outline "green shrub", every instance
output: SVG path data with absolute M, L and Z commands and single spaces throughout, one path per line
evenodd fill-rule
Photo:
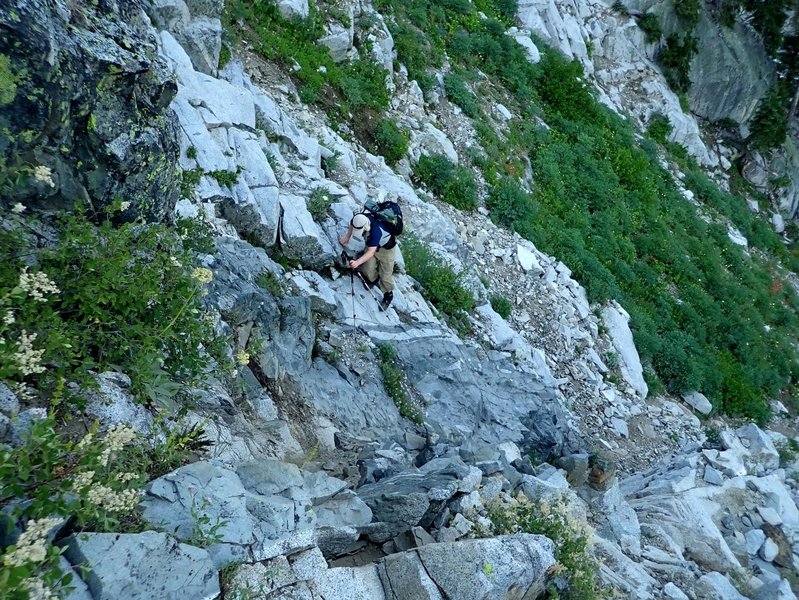
M 267 290 L 276 298 L 280 298 L 284 296 L 283 285 L 280 278 L 274 274 L 268 271 L 265 271 L 256 278 L 256 284 L 260 287 Z
M 455 207 L 462 210 L 474 210 L 477 205 L 477 187 L 472 173 L 465 167 L 453 164 L 443 155 L 434 154 L 428 156 L 422 155 L 414 168 L 414 176 L 423 183 L 437 196 L 442 200 Z
M 502 178 L 490 191 L 487 200 L 487 206 L 491 212 L 491 217 L 494 222 L 510 229 L 516 229 L 535 219 L 536 207 L 530 195 L 512 178 Z
M 478 118 L 482 116 L 482 111 L 476 97 L 468 88 L 462 76 L 451 72 L 444 77 L 444 86 L 448 99 L 460 107 L 466 115 L 472 118 Z
M 661 113 L 657 113 L 652 115 L 648 124 L 646 132 L 649 137 L 661 144 L 665 144 L 668 140 L 668 138 L 672 131 L 672 126 L 667 116 L 666 116 Z
M 772 148 L 778 147 L 784 143 L 787 136 L 787 119 L 789 99 L 782 86 L 773 86 L 760 101 L 751 125 L 751 133 L 746 142 L 753 148 L 762 151 L 767 151 Z
M 322 187 L 318 187 L 313 189 L 306 203 L 307 208 L 315 221 L 320 222 L 326 217 L 327 211 L 332 203 L 332 196 L 326 188 Z
M 230 188 L 235 184 L 238 178 L 238 171 L 217 170 L 208 172 L 206 174 L 214 179 L 222 186 Z
M 655 43 L 659 42 L 662 35 L 659 18 L 655 13 L 645 13 L 637 19 L 637 23 L 640 29 L 644 32 L 645 40 L 649 43 Z
M 383 379 L 385 390 L 392 399 L 400 412 L 400 415 L 418 424 L 422 424 L 422 419 L 421 415 L 413 406 L 409 399 L 405 390 L 407 385 L 403 371 L 398 367 L 396 351 L 392 345 L 388 343 L 382 343 L 377 346 L 378 352 L 378 357 Z
M 474 299 L 471 293 L 463 287 L 462 282 L 463 274 L 458 274 L 441 258 L 414 236 L 409 236 L 403 241 L 402 251 L 408 273 L 421 284 L 424 296 L 449 317 L 451 323 L 460 331 L 466 331 L 471 328 L 468 323 L 467 314 L 474 309 Z
M 698 49 L 698 39 L 689 34 L 682 36 L 672 32 L 658 54 L 658 59 L 663 67 L 666 80 L 673 89 L 678 92 L 685 92 L 690 88 L 691 82 L 689 76 L 690 64 Z
M 695 27 L 698 23 L 700 18 L 701 4 L 701 0 L 673 0 L 675 13 L 685 24 L 689 29 Z
M 499 295 L 490 295 L 490 303 L 494 311 L 504 319 L 506 319 L 510 316 L 512 309 L 512 304 L 510 300 L 503 296 Z
M 555 556 L 557 563 L 556 572 L 566 580 L 566 589 L 556 589 L 554 583 L 547 591 L 554 598 L 567 598 L 571 600 L 595 600 L 603 596 L 598 576 L 599 566 L 589 551 L 590 527 L 586 522 L 577 520 L 563 500 L 559 498 L 553 501 L 542 497 L 531 501 L 521 500 L 507 506 L 495 505 L 489 509 L 489 517 L 493 525 L 493 534 L 498 535 L 525 533 L 543 535 L 554 542 Z
M 378 153 L 382 155 L 388 164 L 394 165 L 405 156 L 408 148 L 409 142 L 407 133 L 400 130 L 394 121 L 386 118 L 380 120 L 376 129 L 375 136 L 375 141 Z
M 208 242 L 192 223 L 180 228 L 134 222 L 115 227 L 109 219 L 95 226 L 80 211 L 61 217 L 59 239 L 50 250 L 31 251 L 15 233 L 0 233 L 0 244 L 7 259 L 0 266 L 0 309 L 9 316 L 0 327 L 0 338 L 19 341 L 1 346 L 0 380 L 29 386 L 46 399 L 64 380 L 90 386 L 89 371 L 120 370 L 130 375 L 140 400 L 167 402 L 178 385 L 174 382 L 196 383 L 209 362 L 202 346 L 214 340 L 212 326 L 201 317 L 201 298 L 213 272 L 195 266 L 194 239 L 181 240 L 178 234 L 195 235 L 203 246 Z M 21 255 L 36 254 L 39 263 L 36 269 L 23 268 Z M 25 348 L 31 349 L 34 361 L 22 361 Z M 119 204 L 115 212 L 124 211 L 125 203 Z

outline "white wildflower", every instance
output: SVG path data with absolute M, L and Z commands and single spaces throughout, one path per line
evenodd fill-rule
M 50 187 L 55 187 L 55 184 L 52 178 L 52 171 L 50 168 L 43 165 L 39 165 L 33 169 L 33 175 L 36 180 L 49 186 Z
M 29 600 L 57 600 L 58 596 L 47 585 L 42 579 L 38 577 L 28 578 L 21 582 L 21 586 L 28 591 L 28 596 Z
M 213 278 L 213 272 L 209 269 L 200 267 L 196 267 L 192 273 L 192 277 L 201 284 L 205 284 L 210 283 Z
M 250 360 L 250 354 L 244 351 L 239 351 L 236 355 L 235 359 L 238 364 L 243 366 L 248 364 Z
M 11 309 L 7 310 L 3 317 L 3 323 L 6 325 L 10 325 L 14 323 L 15 322 L 15 318 L 13 313 Z
M 32 273 L 28 273 L 28 269 L 26 266 L 20 274 L 18 286 L 32 298 L 36 301 L 43 302 L 47 301 L 44 294 L 61 292 L 53 281 L 44 273 L 40 272 Z
M 20 214 L 24 212 L 27 208 L 22 204 L 18 202 L 12 207 L 11 211 L 16 214 Z
M 89 431 L 84 437 L 76 446 L 76 450 L 82 451 L 91 446 L 94 440 L 94 434 Z
M 41 373 L 45 371 L 45 367 L 40 364 L 46 350 L 42 349 L 37 350 L 33 348 L 33 343 L 37 337 L 37 333 L 28 334 L 24 329 L 20 335 L 17 352 L 12 356 L 17 364 L 20 371 L 25 376 L 37 373 Z
M 139 476 L 135 473 L 129 472 L 121 472 L 116 475 L 116 479 L 121 482 L 126 483 L 137 478 Z
M 131 205 L 131 202 L 127 201 L 120 203 L 120 211 L 123 212 L 129 209 Z
M 176 258 L 174 256 L 170 256 L 170 260 L 173 265 L 177 267 L 182 267 L 182 263 Z
M 118 492 L 106 486 L 98 485 L 88 492 L 87 498 L 91 503 L 110 512 L 124 512 L 129 511 L 136 507 L 141 497 L 141 492 L 138 490 L 125 490 Z
M 94 471 L 87 471 L 85 472 L 79 473 L 74 477 L 72 485 L 73 489 L 78 492 L 83 489 L 87 487 L 92 483 L 95 473 Z
M 50 517 L 37 520 L 28 521 L 26 528 L 14 545 L 14 550 L 6 554 L 3 560 L 5 567 L 21 566 L 27 563 L 38 563 L 45 560 L 47 553 L 46 540 L 47 534 L 62 520 Z

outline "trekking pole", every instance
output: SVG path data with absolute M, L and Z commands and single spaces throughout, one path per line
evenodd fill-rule
M 353 272 L 360 279 L 364 286 L 379 305 L 381 303 L 382 299 L 379 294 L 375 291 L 374 286 L 369 284 L 366 280 L 362 273 L 357 269 L 352 269 L 349 265 L 349 261 L 353 259 L 345 252 L 347 251 L 342 251 L 341 255 L 343 260 L 347 266 L 350 270 L 352 278 Z M 353 292 L 354 295 L 354 289 Z

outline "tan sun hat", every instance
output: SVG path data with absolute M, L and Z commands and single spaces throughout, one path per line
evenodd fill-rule
M 361 213 L 354 216 L 351 222 L 353 229 L 353 236 L 360 238 L 362 238 L 369 233 L 370 229 L 370 222 L 367 216 Z

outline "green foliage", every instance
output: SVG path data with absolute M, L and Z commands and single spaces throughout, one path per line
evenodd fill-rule
M 489 517 L 492 522 L 495 535 L 522 533 L 543 535 L 553 541 L 557 566 L 556 572 L 566 579 L 566 590 L 556 588 L 553 584 L 547 591 L 554 598 L 565 598 L 571 600 L 595 600 L 602 595 L 598 574 L 599 566 L 589 551 L 589 535 L 590 528 L 586 523 L 577 521 L 563 501 L 558 498 L 554 503 L 547 499 L 539 498 L 532 501 L 521 500 L 507 506 L 496 505 L 490 508 Z
M 662 35 L 659 18 L 655 13 L 645 13 L 637 19 L 638 27 L 644 32 L 645 38 L 648 43 L 655 43 L 659 42 Z
M 306 203 L 307 208 L 315 221 L 320 222 L 325 218 L 328 209 L 332 203 L 332 196 L 326 188 L 322 187 L 318 187 L 313 189 Z
M 460 107 L 466 115 L 472 118 L 478 118 L 482 116 L 482 111 L 476 97 L 468 88 L 463 77 L 455 73 L 451 73 L 444 76 L 444 86 L 448 99 Z
M 457 274 L 444 261 L 417 238 L 409 234 L 403 243 L 402 248 L 403 255 L 408 273 L 422 285 L 424 296 L 430 301 L 449 318 L 451 324 L 460 331 L 466 331 L 470 330 L 467 315 L 474 307 L 474 299 L 471 293 L 462 286 L 463 274 Z
M 238 178 L 238 172 L 236 171 L 217 170 L 204 173 L 217 181 L 221 185 L 230 188 L 234 184 L 235 184 Z
M 689 29 L 695 27 L 698 23 L 700 18 L 701 4 L 701 0 L 673 0 L 674 8 L 676 14 Z
M 211 505 L 209 500 L 203 498 L 198 502 L 196 495 L 192 497 L 192 501 L 190 512 L 192 519 L 192 529 L 191 536 L 185 542 L 193 546 L 204 548 L 220 543 L 223 539 L 223 535 L 218 531 L 230 522 L 217 515 L 213 518 L 204 510 Z
M 116 227 L 107 219 L 94 226 L 81 211 L 61 217 L 58 240 L 51 249 L 32 251 L 15 232 L 0 232 L 0 246 L 6 259 L 0 265 L 0 308 L 6 316 L 0 328 L 0 337 L 13 343 L 1 345 L 0 380 L 13 385 L 23 385 L 46 398 L 66 380 L 85 387 L 92 383 L 89 371 L 120 370 L 131 375 L 134 390 L 143 401 L 168 402 L 179 382 L 197 383 L 209 361 L 201 347 L 214 339 L 212 327 L 201 315 L 200 301 L 212 273 L 208 269 L 193 268 L 196 247 L 207 243 L 196 222 L 184 222 L 175 227 L 135 222 Z M 35 270 L 23 267 L 21 257 L 33 253 L 39 262 Z M 193 236 L 182 241 L 178 233 Z
M 196 147 L 192 145 L 187 148 L 186 153 L 187 158 L 194 159 L 196 159 L 197 155 L 197 151 Z
M 349 62 L 336 63 L 332 60 L 328 48 L 316 41 L 325 35 L 324 28 L 325 18 L 313 4 L 308 19 L 284 20 L 275 4 L 261 0 L 229 0 L 225 5 L 223 16 L 226 32 L 244 33 L 265 58 L 282 63 L 292 75 L 297 85 L 301 99 L 305 102 L 320 104 L 333 119 L 358 123 L 364 110 L 381 111 L 387 107 L 389 98 L 385 83 L 386 71 L 373 62 L 370 57 Z M 247 27 L 243 28 L 240 23 L 246 23 Z
M 198 169 L 186 170 L 182 172 L 180 185 L 181 197 L 187 199 L 191 198 L 204 173 L 203 169 L 197 168 Z
M 698 51 L 698 39 L 689 34 L 682 35 L 671 33 L 659 53 L 658 58 L 664 70 L 664 74 L 669 85 L 678 92 L 685 92 L 690 88 L 691 82 L 689 76 L 690 65 L 694 56 Z
M 782 86 L 773 86 L 761 100 L 751 125 L 751 133 L 747 140 L 752 148 L 763 151 L 778 147 L 784 143 L 787 136 L 787 116 L 790 99 Z
M 459 209 L 471 211 L 477 207 L 477 187 L 472 173 L 465 167 L 454 164 L 442 155 L 435 154 L 427 156 L 422 155 L 414 168 L 414 176 L 428 187 L 438 198 Z
M 611 8 L 615 11 L 622 14 L 626 15 L 628 14 L 628 10 L 626 6 L 622 0 L 615 0 L 612 5 Z
M 377 346 L 379 360 L 385 389 L 396 405 L 401 415 L 415 423 L 421 424 L 422 420 L 422 416 L 414 407 L 408 398 L 405 388 L 407 387 L 404 374 L 397 364 L 397 358 L 396 351 L 392 345 L 388 343 L 382 343 Z
M 267 290 L 276 298 L 282 298 L 285 294 L 282 283 L 279 277 L 268 271 L 265 271 L 257 277 L 255 282 L 258 286 Z
M 795 439 L 790 439 L 790 438 L 785 441 L 776 443 L 775 445 L 779 456 L 779 465 L 781 468 L 785 468 L 789 467 L 799 459 L 799 442 Z
M 512 309 L 512 304 L 510 300 L 503 296 L 499 295 L 491 295 L 489 300 L 494 311 L 504 319 L 506 319 L 510 316 Z
M 218 65 L 218 69 L 221 70 L 229 63 L 232 58 L 232 53 L 228 44 L 223 42 L 220 48 L 219 60 Z
M 52 545 L 51 530 L 61 526 L 60 536 L 79 531 L 124 531 L 134 518 L 141 495 L 139 488 L 153 473 L 153 467 L 171 469 L 184 463 L 189 448 L 195 448 L 202 435 L 202 429 L 195 427 L 173 433 L 162 427 L 146 438 L 125 425 L 117 425 L 101 435 L 96 425 L 77 440 L 57 432 L 56 418 L 49 416 L 34 421 L 23 433 L 20 447 L 0 449 L 0 508 L 3 512 L 3 525 L 19 526 L 24 532 L 14 544 L 0 549 L 0 560 L 5 566 L 0 577 L 0 598 L 27 598 L 33 582 L 62 595 L 72 581 L 60 571 L 58 560 L 63 550 Z M 166 464 L 155 463 L 166 459 Z
M 388 164 L 394 165 L 405 156 L 409 145 L 408 134 L 400 130 L 394 121 L 390 119 L 384 118 L 378 123 L 375 134 L 375 142 L 377 147 L 377 151 L 383 156 Z
M 13 102 L 16 97 L 17 91 L 17 76 L 12 71 L 10 58 L 4 54 L 0 54 L 0 106 L 4 106 Z
M 650 119 L 646 132 L 649 137 L 661 144 L 666 144 L 668 138 L 672 131 L 672 126 L 667 116 L 666 116 L 661 113 L 655 113 Z
M 524 230 L 527 223 L 531 222 L 535 219 L 536 207 L 531 196 L 512 178 L 502 178 L 492 187 L 487 200 L 487 205 L 491 212 L 491 218 L 496 223 L 513 230 Z

